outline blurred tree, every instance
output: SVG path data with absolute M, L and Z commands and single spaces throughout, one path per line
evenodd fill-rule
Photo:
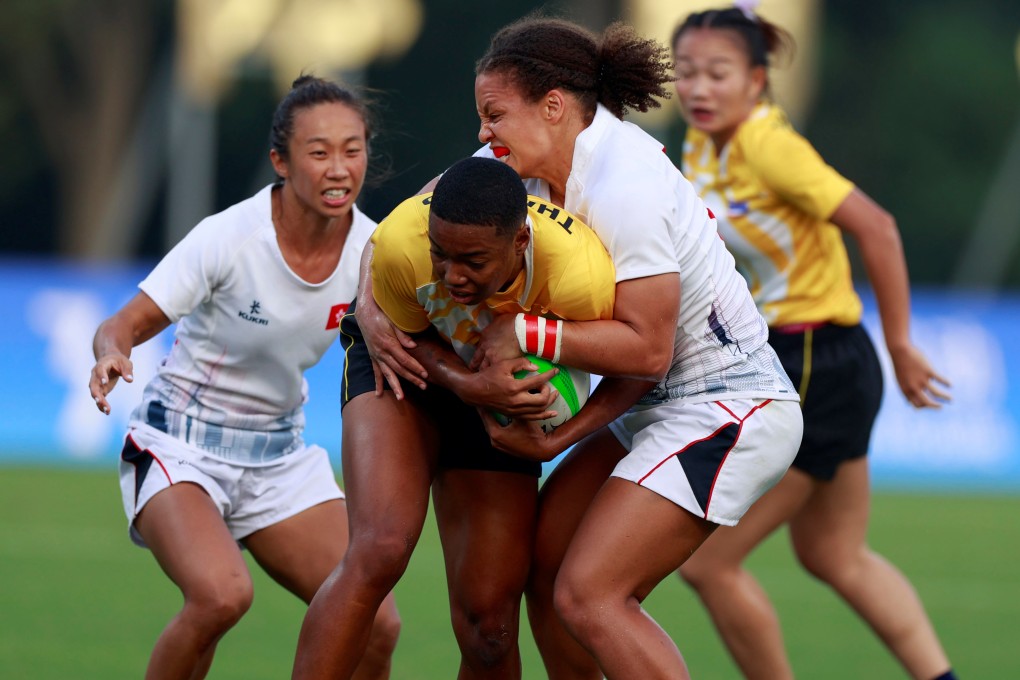
M 479 123 L 474 100 L 474 64 L 486 51 L 496 30 L 540 7 L 544 14 L 573 19 L 593 30 L 600 31 L 620 14 L 617 0 L 563 0 L 541 4 L 528 0 L 505 0 L 495 3 L 470 3 L 459 0 L 428 0 L 421 36 L 408 52 L 401 57 L 373 62 L 365 71 L 365 83 L 383 92 L 385 147 L 394 173 L 385 185 L 367 193 L 362 206 L 373 219 L 381 219 L 394 207 L 455 161 L 471 154 L 480 147 L 477 137 Z
M 997 247 L 1002 286 L 1020 287 L 1020 248 L 1002 246 L 1017 217 L 1008 198 L 1017 191 L 1009 140 L 1020 123 L 1020 101 L 1015 54 L 1020 5 L 1017 0 L 902 0 L 896 3 L 862 0 L 852 3 L 824 2 L 820 38 L 821 60 L 815 106 L 801 127 L 827 160 L 892 211 L 899 221 L 914 282 L 934 284 L 953 283 L 969 251 L 984 274 L 987 248 Z M 169 190 L 168 155 L 192 153 L 170 133 L 176 0 L 0 0 L 0 142 L 5 162 L 0 167 L 0 253 L 56 253 L 86 257 L 157 256 L 165 251 L 170 208 L 180 194 Z M 417 0 L 424 9 L 422 32 L 406 54 L 379 57 L 352 80 L 383 90 L 383 134 L 377 147 L 390 155 L 393 177 L 365 195 L 365 212 L 378 219 L 448 164 L 477 149 L 477 123 L 472 92 L 473 66 L 496 29 L 540 6 L 535 0 L 471 3 L 454 0 Z M 326 62 L 307 56 L 274 70 L 265 52 L 279 43 L 321 43 L 282 23 L 277 38 L 257 41 L 262 51 L 243 59 L 215 110 L 215 138 L 202 148 L 216 160 L 206 184 L 218 209 L 241 199 L 270 177 L 265 159 L 267 124 L 280 91 L 273 85 L 299 64 L 326 76 Z M 599 30 L 626 6 L 617 0 L 561 0 L 540 4 Z M 367 24 L 350 25 L 359 14 L 349 12 L 323 23 L 339 40 Z M 661 137 L 674 156 L 682 131 L 676 119 Z M 191 0 L 199 5 L 234 5 L 249 14 L 248 0 Z M 278 4 L 316 6 L 333 0 L 272 0 Z M 185 143 L 199 139 L 195 125 L 180 125 Z M 398 8 L 404 0 L 344 0 Z M 226 29 L 235 40 L 241 23 L 231 18 Z
M 157 29 L 172 11 L 172 0 L 6 0 L 0 25 L 0 58 L 18 94 L 36 120 L 38 137 L 51 163 L 59 198 L 55 248 L 66 255 L 94 258 L 105 255 L 95 250 L 104 240 L 96 237 L 111 209 L 112 187 L 129 141 L 156 50 Z
M 829 162 L 895 214 L 901 230 L 913 281 L 949 282 L 1003 160 L 1008 141 L 1020 116 L 1020 91 L 1013 51 L 1020 20 L 1020 3 L 1015 0 L 905 0 L 895 3 L 827 3 L 823 71 L 828 76 L 806 132 Z M 1013 253 L 1013 277 L 1000 283 L 1017 286 L 1020 253 Z

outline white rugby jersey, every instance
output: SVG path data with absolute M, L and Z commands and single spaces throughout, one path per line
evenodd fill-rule
M 200 222 L 179 244 L 172 249 L 139 286 L 177 326 L 174 345 L 144 392 L 143 401 L 132 414 L 133 424 L 143 423 L 181 439 L 212 454 L 245 465 L 265 464 L 301 446 L 307 386 L 303 372 L 318 362 L 337 337 L 339 318 L 356 295 L 361 255 L 377 224 L 354 207 L 353 222 L 336 269 L 328 279 L 316 285 L 303 280 L 287 266 L 278 244 L 271 216 L 271 185 L 254 196 Z
M 672 365 L 665 378 L 638 403 L 653 404 L 671 400 L 708 401 L 723 398 L 748 398 L 799 399 L 768 341 L 768 329 L 730 255 L 718 235 L 715 220 L 687 180 L 667 157 L 661 144 L 634 124 L 621 121 L 600 104 L 591 125 L 576 137 L 571 173 L 566 184 L 564 207 L 587 223 L 600 237 L 613 259 L 617 282 L 677 271 L 681 279 L 681 302 Z M 546 181 L 531 179 L 525 181 L 529 193 L 549 199 L 549 189 Z M 492 156 L 491 150 L 485 147 L 477 153 Z

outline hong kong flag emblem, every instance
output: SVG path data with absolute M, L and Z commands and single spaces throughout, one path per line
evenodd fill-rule
M 331 307 L 325 328 L 327 330 L 337 329 L 339 327 L 341 318 L 346 312 L 350 304 L 338 304 Z

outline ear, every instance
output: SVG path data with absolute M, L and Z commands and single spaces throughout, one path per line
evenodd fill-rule
M 766 67 L 762 66 L 754 66 L 751 70 L 751 79 L 752 93 L 754 96 L 754 100 L 757 101 L 763 94 L 767 86 L 767 74 Z
M 526 221 L 520 227 L 514 238 L 514 249 L 515 255 L 523 255 L 526 251 L 531 239 L 530 227 Z
M 566 96 L 562 90 L 554 89 L 548 92 L 542 100 L 542 114 L 545 119 L 554 124 L 558 122 L 564 116 L 567 104 L 566 100 Z
M 282 178 L 287 178 L 288 166 L 287 161 L 278 153 L 276 149 L 270 149 L 270 161 L 277 175 Z

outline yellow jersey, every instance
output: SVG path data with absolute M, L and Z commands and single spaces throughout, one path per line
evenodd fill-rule
M 770 326 L 823 322 L 852 326 L 860 321 L 862 306 L 852 284 L 849 260 L 840 229 L 828 220 L 853 189 L 853 184 L 827 165 L 807 140 L 793 130 L 782 110 L 773 104 L 760 103 L 719 155 L 709 136 L 689 127 L 683 149 L 682 170 L 716 217 L 722 237 L 747 281 L 756 304 Z
M 615 272 L 611 258 L 596 234 L 576 217 L 544 200 L 529 195 L 527 222 L 532 235 L 525 253 L 525 266 L 511 285 L 478 305 L 463 305 L 453 301 L 442 281 L 435 276 L 431 263 L 428 225 L 431 197 L 430 193 L 412 197 L 399 205 L 380 224 L 372 238 L 374 249 L 371 271 L 375 301 L 398 328 L 409 333 L 420 333 L 432 325 L 466 362 L 470 360 L 482 330 L 491 320 L 493 314 L 524 313 L 567 320 L 592 320 L 612 318 L 615 295 Z

